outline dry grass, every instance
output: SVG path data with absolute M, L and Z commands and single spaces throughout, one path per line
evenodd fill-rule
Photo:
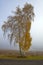
M 20 59 L 24 60 L 22 59 L 27 60 L 43 60 L 43 52 L 30 52 L 26 53 L 26 56 L 21 57 L 19 51 L 9 50 L 0 50 L 0 59 L 13 59 L 22 60 Z

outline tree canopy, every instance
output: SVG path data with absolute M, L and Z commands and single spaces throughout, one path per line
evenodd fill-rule
M 31 41 L 32 39 L 30 35 L 31 23 L 32 20 L 33 22 L 34 18 L 34 10 L 32 5 L 27 3 L 26 3 L 22 9 L 18 6 L 19 7 L 17 7 L 15 12 L 13 12 L 14 14 L 14 16 L 9 16 L 7 22 L 6 20 L 2 26 L 2 30 L 3 30 L 5 34 L 9 31 L 11 32 L 9 34 L 8 32 L 8 37 L 10 40 L 11 43 L 14 39 L 14 43 L 16 40 L 16 43 L 20 43 L 19 44 L 20 49 L 24 50 L 24 51 L 29 49 L 31 45 Z

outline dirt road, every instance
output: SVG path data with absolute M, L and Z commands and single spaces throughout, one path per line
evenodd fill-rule
M 43 60 L 16 60 L 4 59 L 0 59 L 0 65 L 43 65 Z

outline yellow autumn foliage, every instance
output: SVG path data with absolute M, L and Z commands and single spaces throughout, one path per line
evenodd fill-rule
M 31 45 L 31 42 L 32 38 L 30 37 L 30 33 L 26 32 L 26 33 L 22 38 L 20 44 L 21 49 L 25 51 L 29 49 Z
M 26 26 L 27 32 L 30 31 L 31 26 L 31 22 L 29 21 L 27 21 Z
M 29 22 L 28 20 L 26 23 L 26 31 L 21 39 L 19 44 L 20 44 L 21 49 L 25 51 L 28 51 L 29 47 L 30 49 L 32 39 L 29 32 L 30 32 L 31 24 L 30 20 Z

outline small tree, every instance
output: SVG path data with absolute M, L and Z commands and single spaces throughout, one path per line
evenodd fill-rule
M 16 43 L 19 43 L 20 54 L 22 55 L 22 51 L 26 51 L 30 48 L 31 44 L 31 41 L 32 39 L 30 35 L 31 22 L 34 18 L 34 14 L 33 7 L 31 4 L 26 3 L 22 9 L 19 8 L 21 7 L 17 7 L 16 11 L 12 13 L 14 13 L 14 16 L 9 16 L 7 22 L 6 20 L 2 26 L 2 31 L 3 29 L 4 33 L 7 33 L 9 30 L 10 32 L 10 34 L 8 33 L 8 38 L 10 38 L 10 44 L 14 39 L 14 43 L 16 40 Z

